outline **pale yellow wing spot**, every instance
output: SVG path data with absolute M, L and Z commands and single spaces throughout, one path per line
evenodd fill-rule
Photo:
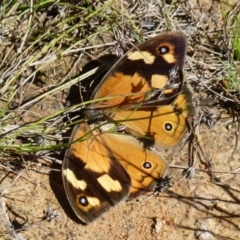
M 85 190 L 87 187 L 87 186 L 86 182 L 82 180 L 78 180 L 75 176 L 74 172 L 73 172 L 69 169 L 65 169 L 63 172 L 64 176 L 65 175 L 68 182 L 71 183 L 72 186 L 77 189 Z
M 98 198 L 92 197 L 87 197 L 88 203 L 89 201 L 89 207 L 90 205 L 89 209 L 91 209 L 96 206 L 101 206 L 101 204 Z
M 155 60 L 155 56 L 150 53 L 151 52 L 143 51 L 137 51 L 133 52 L 129 52 L 127 56 L 129 60 L 143 60 L 145 64 L 153 64 Z
M 168 81 L 169 80 L 167 76 L 163 75 L 154 74 L 153 76 L 152 74 L 151 81 L 151 87 L 159 89 L 163 89 L 166 85 Z
M 109 175 L 105 174 L 103 175 L 97 179 L 97 180 L 105 190 L 109 192 L 114 191 L 120 192 L 122 189 L 121 185 L 118 180 L 113 180 Z

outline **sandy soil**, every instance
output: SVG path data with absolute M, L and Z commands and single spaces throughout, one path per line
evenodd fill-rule
M 61 178 L 61 174 L 59 171 L 43 174 L 31 171 L 22 171 L 20 176 L 12 185 L 9 177 L 2 181 L 3 186 L 9 186 L 4 201 L 8 210 L 9 217 L 19 229 L 23 228 L 20 234 L 27 239 L 58 239 L 60 236 L 65 239 L 172 239 L 239 239 L 240 213 L 239 205 L 240 197 L 239 191 L 240 187 L 240 175 L 231 174 L 239 168 L 239 142 L 236 146 L 236 136 L 234 131 L 227 131 L 223 124 L 219 123 L 210 130 L 203 125 L 199 130 L 199 144 L 202 148 L 205 156 L 211 161 L 213 171 L 219 171 L 215 178 L 222 182 L 220 186 L 211 182 L 208 172 L 196 171 L 190 180 L 182 176 L 183 172 L 181 168 L 174 167 L 169 169 L 175 184 L 167 191 L 151 197 L 144 195 L 134 200 L 121 203 L 92 223 L 87 226 L 80 224 L 72 212 L 64 194 Z M 179 154 L 171 155 L 173 159 L 171 165 L 188 168 L 188 156 L 186 146 Z M 196 159 L 192 167 L 205 170 L 205 164 Z M 1 225 L 0 232 L 6 231 Z M 233 153 L 234 146 L 238 149 Z
M 11 160 L 7 159 L 0 159 L 2 161 L 16 162 L 16 174 L 12 173 L 7 175 L 4 170 L 0 170 L 1 188 L 4 192 L 4 197 L 0 199 L 4 206 L 6 213 L 18 234 L 18 239 L 39 240 L 69 239 L 90 240 L 116 239 L 129 240 L 163 240 L 182 239 L 187 240 L 240 239 L 240 176 L 239 172 L 240 162 L 240 146 L 238 132 L 238 127 L 231 123 L 232 117 L 225 112 L 221 116 L 219 110 L 216 106 L 212 111 L 214 125 L 210 128 L 203 124 L 197 126 L 195 130 L 195 137 L 192 143 L 187 142 L 183 147 L 179 146 L 166 152 L 166 160 L 170 163 L 169 173 L 172 177 L 174 184 L 166 192 L 157 194 L 145 194 L 134 200 L 123 202 L 113 208 L 94 222 L 86 226 L 80 223 L 70 208 L 64 192 L 61 176 L 61 163 L 52 164 L 39 157 L 33 156 L 32 162 L 28 160 L 25 165 L 19 156 Z M 53 97 L 49 97 L 31 108 L 27 115 L 23 115 L 23 123 L 39 115 L 45 116 L 63 108 L 67 94 L 60 93 Z M 0 221 L 0 238 L 6 239 L 6 229 Z M 199 119 L 201 112 L 196 108 L 195 120 Z M 194 103 L 198 102 L 199 94 L 194 93 Z M 190 159 L 189 152 L 190 148 L 194 148 L 194 154 Z M 43 87 L 40 85 L 34 85 L 33 92 Z M 55 157 L 60 160 L 62 159 L 62 152 Z M 186 178 L 186 171 L 191 166 L 191 170 Z M 54 77 L 51 81 L 46 84 L 54 84 Z M 195 162 L 189 164 L 190 160 Z

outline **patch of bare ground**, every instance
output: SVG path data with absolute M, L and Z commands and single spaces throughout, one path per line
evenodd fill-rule
M 12 5 L 8 15 L 1 17 L 1 75 L 1 137 L 6 140 L 1 142 L 0 169 L 0 211 L 2 222 L 0 222 L 0 239 L 45 239 L 49 240 L 56 239 L 126 239 L 130 240 L 191 239 L 205 240 L 218 239 L 240 239 L 240 154 L 239 131 L 239 93 L 233 85 L 229 85 L 229 69 L 237 70 L 229 28 L 236 26 L 236 19 L 240 11 L 239 1 L 173 1 L 172 5 L 159 3 L 159 1 L 136 1 L 129 3 L 122 1 L 72 1 L 46 5 L 42 8 L 36 4 L 35 8 L 27 8 L 23 1 L 19 1 L 19 5 Z M 162 153 L 170 165 L 168 173 L 172 176 L 174 184 L 166 192 L 155 194 L 144 194 L 138 198 L 120 203 L 95 221 L 86 226 L 79 222 L 69 206 L 62 184 L 61 173 L 61 163 L 65 148 L 53 149 L 43 148 L 49 145 L 58 145 L 66 142 L 71 131 L 70 119 L 78 119 L 81 114 L 70 106 L 88 99 L 95 83 L 95 75 L 76 86 L 80 74 L 91 70 L 98 66 L 110 61 L 106 55 L 127 50 L 123 48 L 128 41 L 124 42 L 119 29 L 123 30 L 127 39 L 136 43 L 142 34 L 151 36 L 154 31 L 179 30 L 184 32 L 188 40 L 188 48 L 185 71 L 188 86 L 192 93 L 195 110 L 195 116 L 189 120 L 191 136 L 180 146 Z M 121 14 L 116 10 L 124 7 L 121 28 L 110 28 Z M 39 151 L 29 149 L 30 144 L 41 147 Z M 24 129 L 15 136 L 13 129 L 17 128 Z M 14 15 L 18 14 L 21 21 L 14 21 Z M 104 12 L 102 16 L 94 15 L 95 11 Z M 38 121 L 37 128 L 30 124 Z M 74 29 L 75 23 L 81 23 Z M 129 27 L 131 21 L 136 23 Z M 144 26 L 150 23 L 150 28 Z M 40 41 L 38 36 L 44 36 Z M 15 90 L 17 94 L 11 95 Z M 102 74 L 101 70 L 97 76 Z

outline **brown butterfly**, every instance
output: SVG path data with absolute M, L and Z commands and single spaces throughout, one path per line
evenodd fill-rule
M 127 198 L 136 196 L 143 191 L 151 191 L 156 187 L 158 180 L 162 178 L 167 168 L 167 163 L 150 147 L 171 147 L 178 144 L 183 138 L 187 131 L 186 119 L 192 114 L 191 97 L 184 85 L 182 69 L 184 64 L 186 48 L 186 40 L 183 34 L 178 32 L 161 34 L 135 47 L 125 54 L 110 70 L 96 89 L 92 97 L 94 102 L 90 107 L 86 107 L 85 115 L 91 122 L 97 122 L 95 124 L 82 123 L 74 129 L 70 140 L 73 144 L 66 152 L 63 164 L 63 181 L 67 197 L 71 206 L 78 217 L 85 223 L 89 223 L 113 206 Z M 100 117 L 102 123 L 97 121 Z

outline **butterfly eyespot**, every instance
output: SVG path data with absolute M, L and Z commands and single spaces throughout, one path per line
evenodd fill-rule
M 143 168 L 147 169 L 151 169 L 152 167 L 152 163 L 146 161 L 142 164 Z
M 87 199 L 88 198 L 84 196 L 80 196 L 78 199 L 79 204 L 82 206 L 86 207 L 89 203 Z
M 166 122 L 165 121 L 164 126 L 165 131 L 170 132 L 172 131 L 174 127 L 172 123 L 168 122 Z
M 159 46 L 158 52 L 162 55 L 166 54 L 170 52 L 170 48 L 167 46 L 161 46 L 160 48 Z

